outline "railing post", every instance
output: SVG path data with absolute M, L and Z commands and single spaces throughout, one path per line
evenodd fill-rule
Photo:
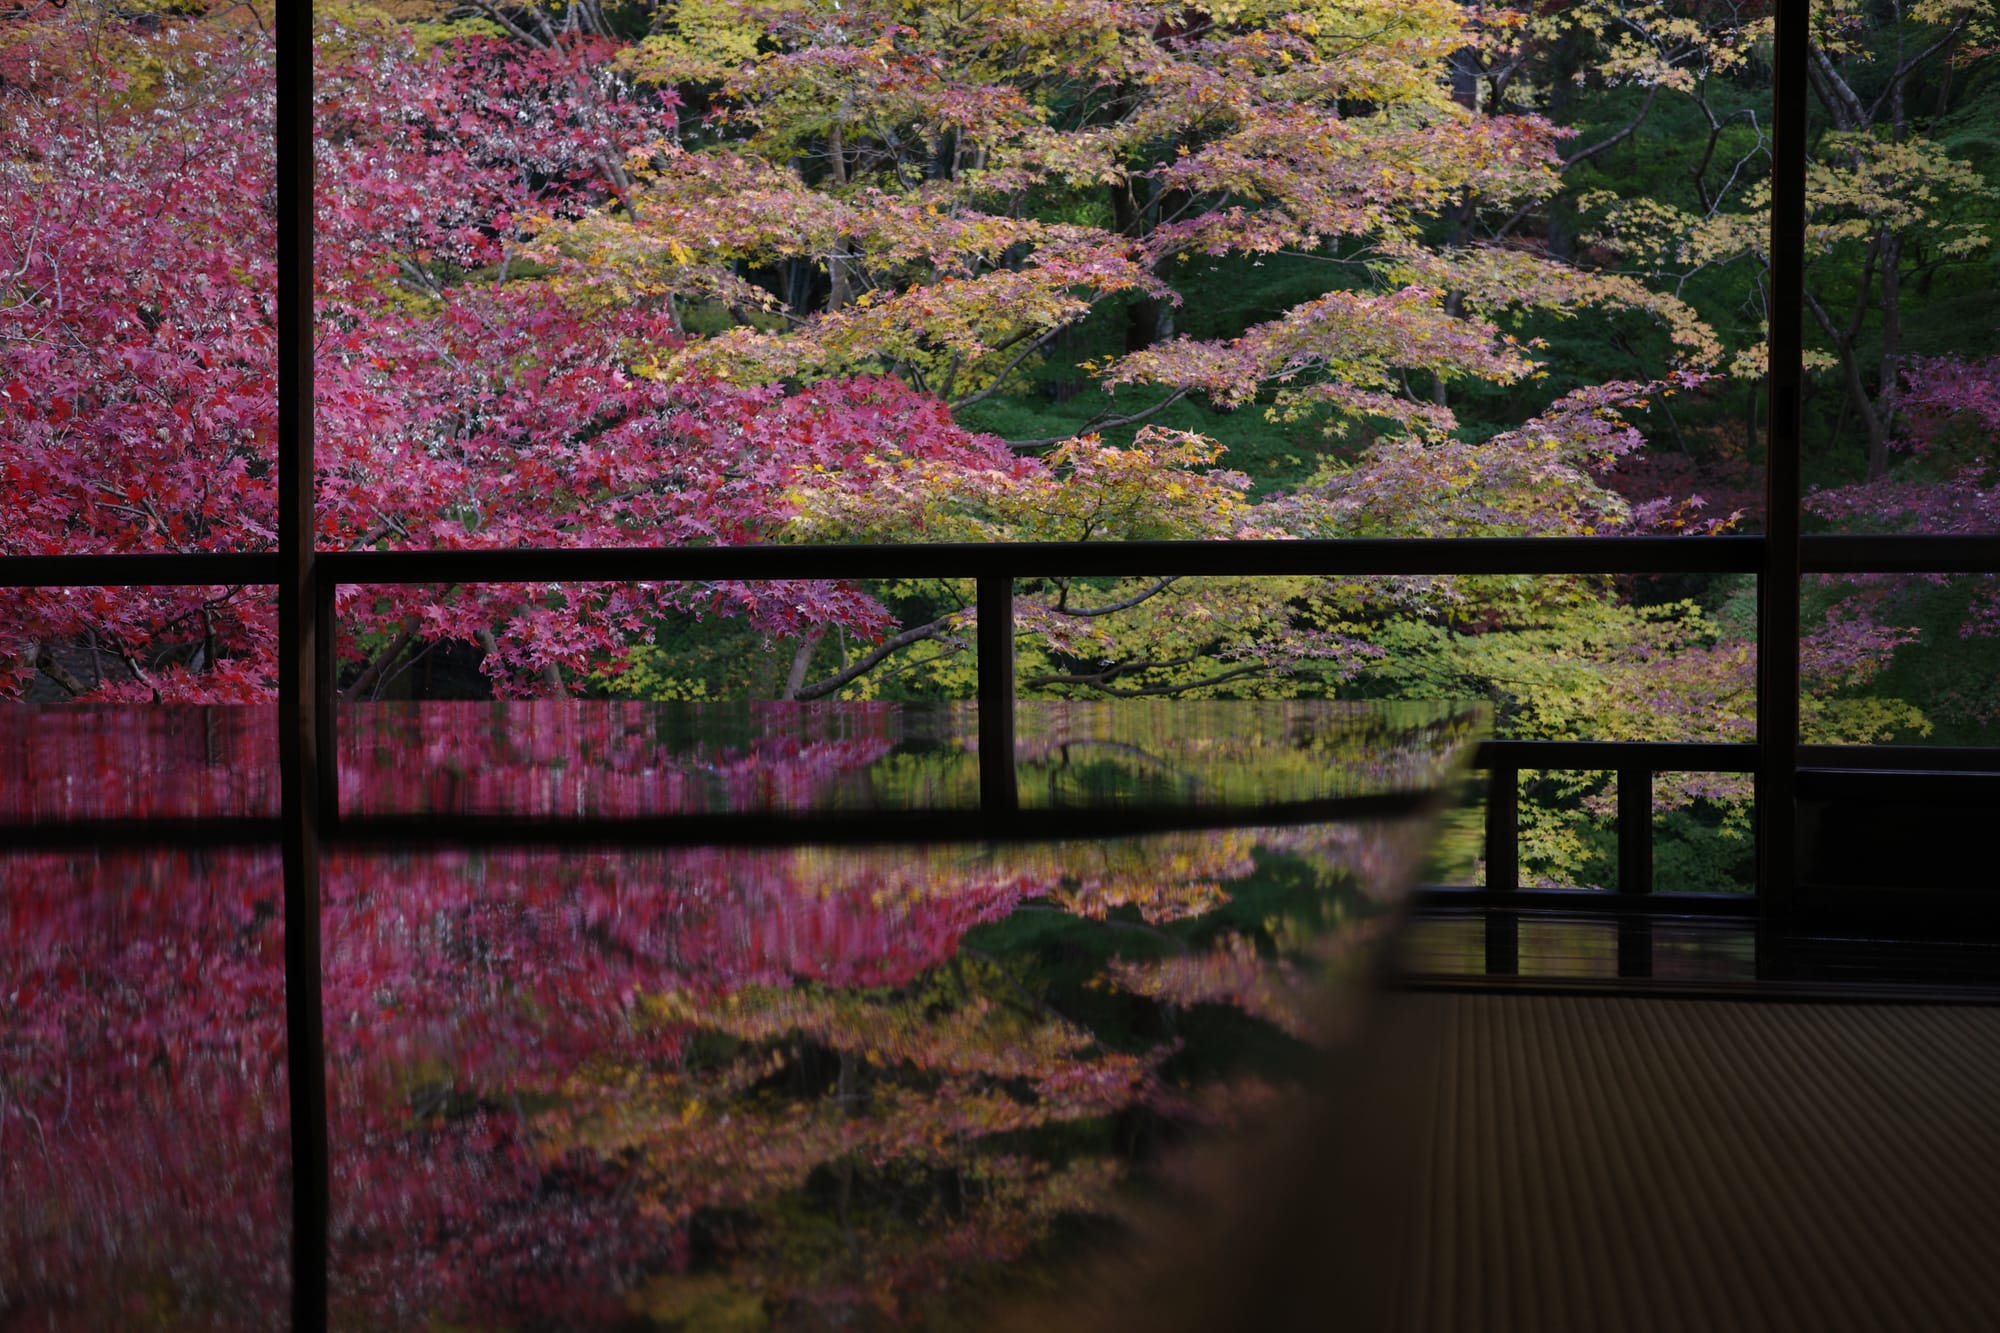
M 1518 823 L 1518 768 L 1496 761 L 1489 766 L 1486 810 L 1485 885 L 1490 890 L 1513 891 L 1519 888 Z
M 1007 575 L 985 575 L 976 580 L 978 675 L 978 744 L 980 768 L 980 807 L 983 814 L 1009 816 L 1019 811 L 1015 760 L 1013 579 Z
M 1616 773 L 1618 859 L 1618 890 L 1623 893 L 1646 894 L 1652 892 L 1652 772 L 1642 768 L 1620 768 Z
M 1640 912 L 1632 911 L 1619 914 L 1617 921 L 1617 976 L 1621 979 L 1645 979 L 1653 976 L 1653 922 L 1651 917 Z
M 1491 976 L 1516 976 L 1520 974 L 1519 942 L 1520 913 L 1510 910 L 1485 912 L 1485 974 Z

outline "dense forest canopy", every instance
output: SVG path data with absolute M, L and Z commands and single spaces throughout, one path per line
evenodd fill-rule
M 318 418 L 321 543 L 346 548 L 700 543 L 1727 532 L 1758 524 L 1770 119 L 1768 6 L 1753 0 L 1219 4 L 779 0 L 318 7 Z M 14 552 L 256 550 L 273 541 L 271 13 L 250 4 L 21 4 L 0 17 L 0 548 Z M 1994 257 L 1997 20 L 1990 0 L 1838 0 L 1815 9 L 1809 219 L 1808 521 L 1867 530 L 1996 531 L 1991 440 L 2000 410 Z M 1513 735 L 1652 738 L 1748 735 L 1752 589 L 1738 580 L 1409 579 L 1046 580 L 1021 585 L 1020 688 L 1054 694 L 1491 696 Z M 346 697 L 379 698 L 441 674 L 459 690 L 681 698 L 942 697 L 971 684 L 969 588 L 914 573 L 902 582 L 345 589 L 340 608 Z M 268 597 L 252 589 L 9 592 L 0 681 L 26 698 L 213 700 L 267 697 L 275 632 Z M 2000 615 L 1990 580 L 1862 579 L 1810 589 L 1807 722 L 1814 739 L 1979 738 L 2000 714 L 2000 686 L 1937 687 L 1937 670 L 1981 663 Z

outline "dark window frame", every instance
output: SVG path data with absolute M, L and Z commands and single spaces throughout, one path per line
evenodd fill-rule
M 2000 537 L 1802 536 L 1799 534 L 1808 0 L 1776 0 L 1766 525 L 1762 535 L 1707 538 L 1597 537 L 923 546 L 925 566 L 939 575 L 976 579 L 979 602 L 981 810 L 902 829 L 909 837 L 1018 835 L 1031 829 L 1013 801 L 1012 581 L 1037 575 L 1747 573 L 1758 575 L 1756 740 L 1738 744 L 1489 741 L 1480 750 L 1489 785 L 1489 885 L 1460 896 L 1465 906 L 1533 906 L 1547 895 L 1519 888 L 1512 812 L 1519 771 L 1569 767 L 1611 768 L 1621 774 L 1620 907 L 1630 910 L 1650 885 L 1650 821 L 1639 820 L 1652 773 L 1679 770 L 1753 772 L 1759 869 L 1755 896 L 1721 904 L 1698 895 L 1661 894 L 1650 900 L 1692 911 L 1753 909 L 1768 927 L 1790 920 L 1796 877 L 1795 794 L 1802 762 L 1814 768 L 1957 772 L 2000 769 L 2000 750 L 1799 745 L 1799 584 L 1804 573 L 1885 572 L 2000 573 Z M 365 583 L 885 577 L 906 571 L 909 546 L 350 552 L 313 549 L 313 65 L 311 0 L 285 0 L 277 24 L 278 548 L 274 553 L 0 557 L 0 587 L 234 585 L 278 587 L 281 811 L 278 821 L 114 821 L 10 830 L 12 845 L 278 841 L 284 865 L 288 1056 L 292 1118 L 294 1329 L 326 1327 L 328 1178 L 320 985 L 319 862 L 323 842 L 491 837 L 496 832 L 438 822 L 427 830 L 342 819 L 335 803 L 333 600 L 338 586 Z M 531 841 L 684 841 L 657 824 L 519 833 Z M 808 836 L 811 825 L 766 819 L 743 835 L 766 840 Z

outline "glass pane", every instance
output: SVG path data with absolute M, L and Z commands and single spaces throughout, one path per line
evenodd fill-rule
M 1893 575 L 1809 576 L 1802 591 L 1802 738 L 1808 743 L 2000 746 L 2000 577 L 1989 575 Z
M 972 580 L 841 581 L 793 580 L 570 584 L 347 585 L 337 594 L 337 688 L 343 702 L 604 698 L 673 703 L 766 700 L 970 700 L 976 676 Z
M 288 1136 L 280 882 L 275 851 L 129 852 L 94 855 L 7 853 L 0 862 L 0 1103 L 0 1324 L 10 1328 L 100 1328 L 261 1332 L 285 1326 L 290 1302 Z
M 1326 987 L 1362 980 L 1389 906 L 1379 890 L 1413 867 L 1407 830 L 1349 826 L 1011 847 L 334 857 L 327 870 L 327 1006 L 334 1162 L 336 1326 L 625 1327 L 643 1321 L 817 1326 L 882 1318 L 938 1326 L 986 1314 L 1011 1292 L 1047 1288 L 1054 1245 L 1070 1264 L 1124 1244 L 1127 1190 L 1174 1190 L 1181 1146 L 1241 1126 L 1297 1097 L 1313 1051 L 1341 1031 Z
M 215 586 L 209 587 L 0 589 L 0 626 L 17 635 L 13 654 L 0 657 L 0 689 L 27 704 L 239 704 L 271 699 L 275 695 L 277 626 L 275 590 L 267 587 Z
M 272 61 L 269 23 L 250 8 L 41 4 L 15 10 L 0 43 L 0 555 L 257 552 L 273 547 L 275 406 Z M 267 689 L 273 648 L 267 596 L 251 589 L 215 587 L 179 590 L 0 589 L 0 698 L 229 700 L 253 697 Z
M 1520 883 L 1535 887 L 1613 890 L 1617 886 L 1618 858 L 1616 814 L 1616 775 L 1613 771 L 1551 770 L 1520 774 Z
M 101 4 L 23 6 L 9 17 L 0 55 L 0 419 L 0 554 L 257 550 L 271 547 L 276 505 L 269 471 L 275 428 L 272 52 L 268 24 L 247 6 L 152 11 Z
M 1655 892 L 1754 893 L 1756 888 L 1754 813 L 1748 798 L 1753 788 L 1751 774 L 1656 774 L 1654 781 L 1653 883 Z
M 1746 983 L 1756 980 L 1756 928 L 1742 922 L 1684 919 L 1676 921 L 1656 921 L 1652 923 L 1651 975 L 1656 979 L 1689 982 Z
M 1485 576 L 1388 577 L 1202 576 L 1187 578 L 1019 578 L 1014 583 L 1014 680 L 1023 699 L 1396 699 L 1493 700 L 1507 737 L 1711 741 L 1749 737 L 1755 597 L 1751 576 Z M 345 700 L 600 697 L 649 701 L 967 701 L 975 691 L 977 614 L 970 577 L 892 580 L 611 584 L 380 584 L 340 589 L 340 692 Z M 816 623 L 814 605 L 837 618 Z
M 501 27 L 467 12 L 407 27 L 355 11 L 327 24 L 321 64 L 323 540 L 343 548 L 1701 531 L 1729 525 L 1757 465 L 1758 271 L 1747 233 L 1757 216 L 1768 102 L 1753 17 L 1669 4 L 1671 22 L 1609 4 L 1560 7 L 1527 23 L 1437 5 L 1399 11 L 1393 32 L 1263 10 L 1167 31 L 1152 7 L 1074 9 L 1039 0 L 988 24 L 866 0 L 837 21 L 774 5 L 723 18 L 700 4 L 669 4 L 654 17 L 569 22 L 529 8 Z
M 1619 976 L 1619 923 L 1615 921 L 1551 918 L 1526 918 L 1518 923 L 1518 974 L 1524 977 L 1587 979 L 1610 979 Z
M 1604 283 L 1626 274 L 1644 283 L 1646 298 L 1613 297 L 1624 310 L 1650 310 L 1668 333 L 1637 331 L 1629 314 L 1622 325 L 1543 324 L 1552 376 L 1562 383 L 1640 381 L 1649 407 L 1633 422 L 1647 447 L 1617 460 L 1605 479 L 1657 532 L 1755 532 L 1762 527 L 1765 444 L 1768 251 L 1772 98 L 1768 7 L 1675 0 L 1574 0 L 1543 8 L 1500 40 L 1486 62 L 1494 71 L 1494 95 L 1532 102 L 1573 134 L 1560 148 L 1563 190 L 1522 227 Z
M 1400 972 L 1412 976 L 1483 976 L 1487 969 L 1486 940 L 1488 923 L 1483 915 L 1467 914 L 1458 916 L 1420 917 L 1407 923 L 1402 932 L 1402 948 L 1397 960 Z
M 2000 428 L 2000 277 L 1990 254 L 1996 237 L 1990 198 L 2000 180 L 2000 151 L 1990 131 L 2000 108 L 1991 77 L 1998 57 L 1971 8 L 1911 6 L 1871 7 L 1821 1 L 1812 12 L 1819 60 L 1812 85 L 1806 326 L 1813 374 L 1808 380 L 1805 465 L 1807 531 L 2000 534 L 2000 487 L 1994 443 Z

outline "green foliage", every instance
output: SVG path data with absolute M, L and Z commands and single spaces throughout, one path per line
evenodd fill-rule
M 1753 891 L 1756 879 L 1754 825 L 1748 804 L 1740 801 L 1721 803 L 1692 800 L 1655 816 L 1654 877 L 1657 890 L 1716 893 Z
M 772 698 L 780 687 L 791 644 L 758 631 L 743 622 L 680 616 L 661 622 L 652 643 L 632 649 L 623 668 L 598 675 L 591 683 L 611 695 L 665 701 L 704 701 Z
M 1899 618 L 1917 630 L 1918 639 L 1900 649 L 1870 683 L 1827 702 L 1827 706 L 1850 723 L 1850 730 L 1873 722 L 1875 738 L 1885 741 L 1974 746 L 2000 745 L 2000 644 L 1990 637 L 1961 634 L 1979 579 L 1960 576 L 1920 590 L 1913 603 L 1903 606 Z

